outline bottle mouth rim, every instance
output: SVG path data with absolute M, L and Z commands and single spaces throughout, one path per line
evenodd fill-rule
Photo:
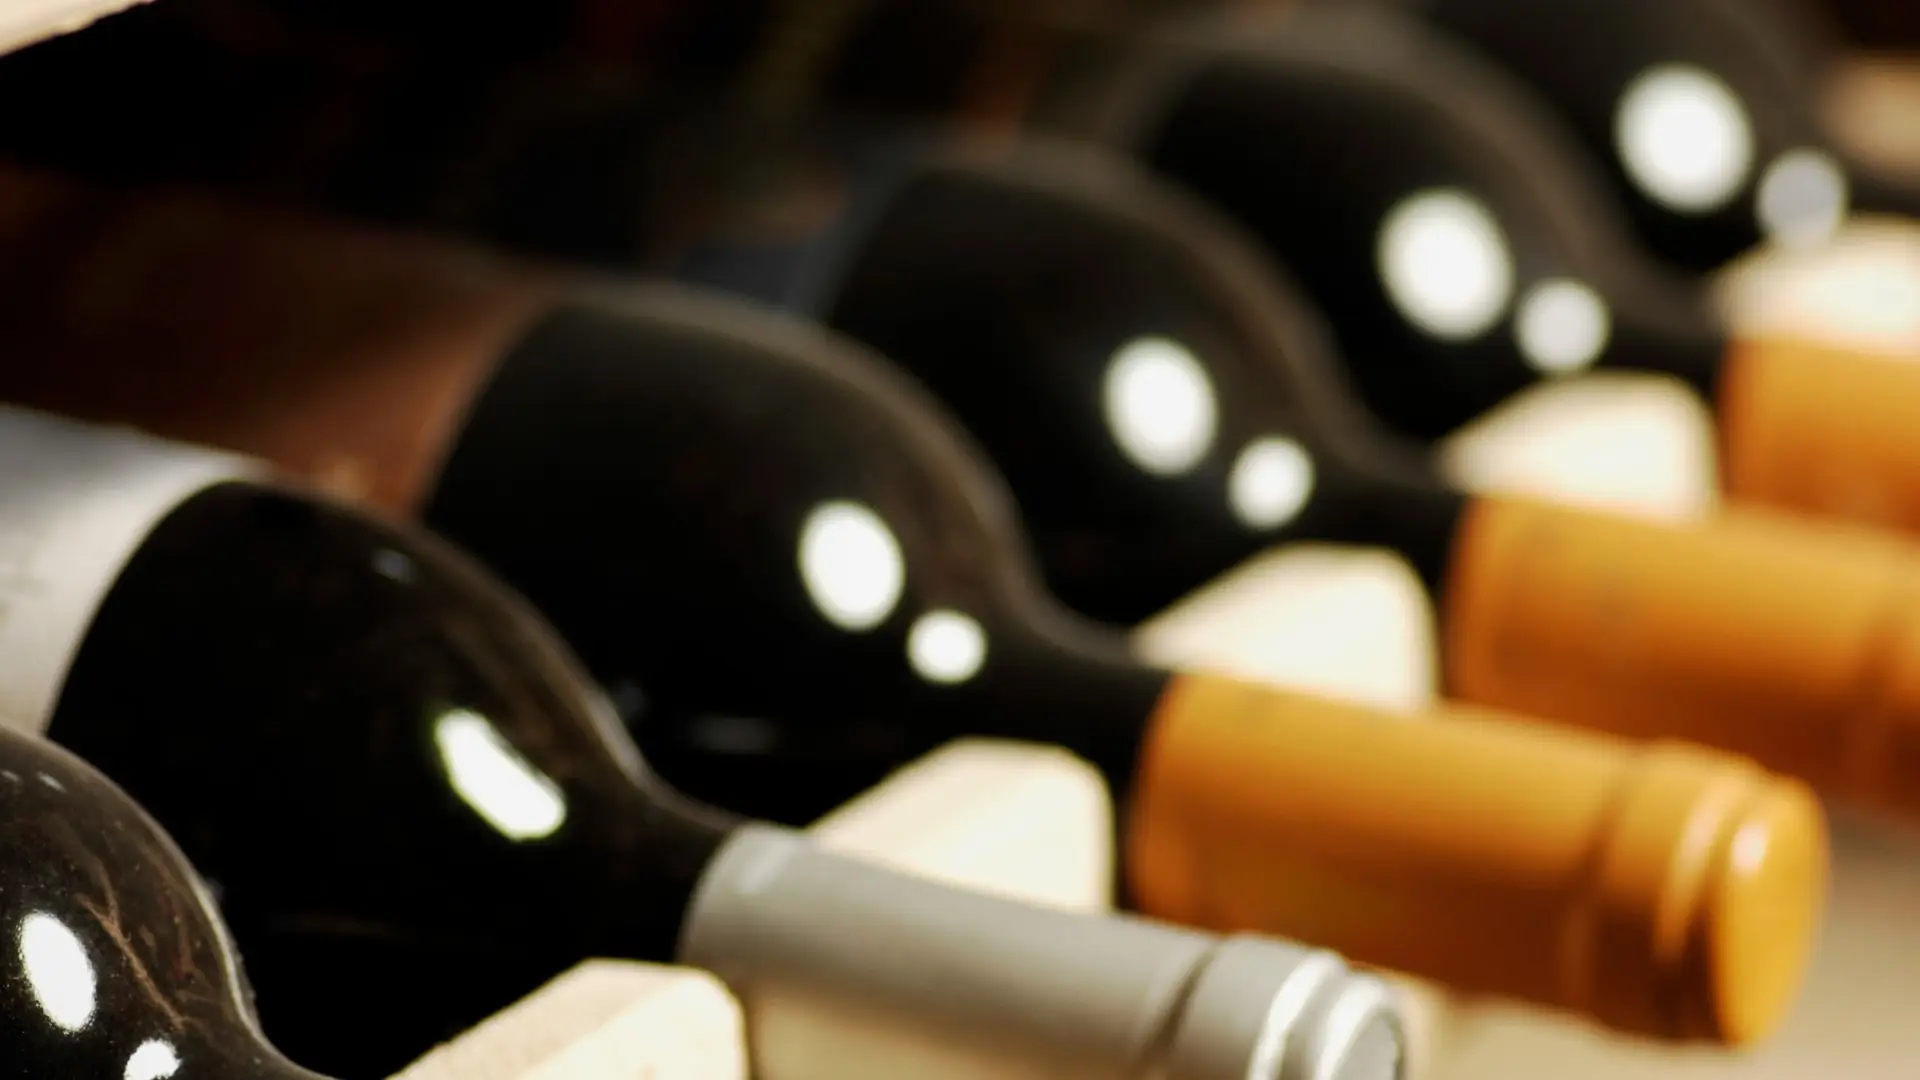
M 1298 1075 L 1285 1074 L 1277 1080 L 1399 1080 L 1404 1074 L 1408 1056 L 1407 1037 L 1398 999 L 1388 984 L 1376 976 L 1348 973 L 1336 994 L 1328 999 L 1323 1021 L 1310 1030 L 1320 1048 L 1308 1056 L 1322 1065 L 1320 1071 Z
M 1385 981 L 1375 976 L 1352 971 L 1337 953 L 1318 950 L 1299 963 L 1270 999 L 1246 1075 L 1249 1080 L 1401 1080 L 1408 1054 L 1399 998 Z

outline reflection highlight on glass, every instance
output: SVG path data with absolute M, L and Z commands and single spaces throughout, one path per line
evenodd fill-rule
M 1109 362 L 1103 384 L 1103 404 L 1109 429 L 1122 452 L 1135 466 L 1152 475 L 1172 477 L 1192 470 L 1206 455 L 1216 437 L 1218 406 L 1216 392 L 1203 366 L 1185 345 L 1168 337 L 1149 336 L 1132 339 L 1117 350 Z
M 1745 826 L 1736 834 L 1731 849 L 1731 861 L 1736 872 L 1744 876 L 1755 872 L 1765 860 L 1771 841 L 1770 835 L 1764 827 L 1756 823 Z
M 174 1047 L 166 1041 L 155 1039 L 141 1043 L 129 1058 L 123 1074 L 123 1080 L 166 1080 L 176 1074 L 181 1064 Z
M 1236 517 L 1250 528 L 1265 529 L 1276 528 L 1287 523 L 1305 507 L 1312 493 L 1314 482 L 1314 463 L 1304 448 L 1291 439 L 1273 436 L 1255 440 L 1242 450 L 1229 474 L 1229 502 Z
M 798 561 L 803 584 L 816 607 L 829 622 L 845 630 L 857 632 L 876 628 L 891 614 L 903 593 L 905 576 L 904 560 L 897 538 L 879 515 L 864 505 L 850 500 L 821 503 L 810 512 L 800 531 Z
M 915 672 L 928 681 L 941 684 L 957 684 L 972 678 L 983 666 L 987 649 L 986 633 L 980 623 L 968 615 L 947 609 L 926 612 L 917 619 L 909 631 L 907 647 L 909 661 Z
M 1724 207 L 1741 189 L 1753 167 L 1754 148 L 1750 117 L 1736 94 L 1721 78 L 1693 65 L 1662 65 L 1640 73 L 1623 93 L 1615 113 L 1615 148 L 1629 177 L 1648 197 L 1672 210 L 1703 214 Z
M 486 718 L 465 709 L 452 709 L 441 715 L 434 724 L 434 739 L 453 790 L 483 819 L 507 838 L 517 841 L 537 840 L 554 834 L 568 815 L 564 796 L 557 784 L 521 756 Z
M 1377 248 L 1378 268 L 1390 299 L 1410 323 L 1435 337 L 1462 341 L 1482 334 L 1497 321 L 1512 298 L 1514 266 L 1506 236 L 1486 204 L 1465 192 L 1451 189 L 1431 189 L 1408 196 L 1389 211 L 1382 222 Z
M 1525 360 L 1542 374 L 1563 375 L 1592 366 L 1604 351 L 1611 333 L 1610 312 L 1600 295 L 1584 283 L 1570 279 L 1549 279 L 1529 288 L 1518 308 L 1514 328 L 1517 344 Z
M 374 555 L 372 561 L 373 570 L 382 575 L 402 584 L 411 583 L 414 577 L 414 568 L 411 560 L 403 553 L 390 549 L 383 549 Z
M 97 973 L 84 945 L 75 933 L 58 918 L 43 912 L 34 912 L 23 918 L 18 931 L 18 954 L 29 985 L 43 1013 L 57 1027 L 68 1032 L 78 1032 L 87 1027 L 93 1018 L 97 996 Z
M 1838 230 L 1848 211 L 1850 197 L 1846 177 L 1838 161 L 1822 150 L 1802 148 L 1780 154 L 1762 173 L 1754 209 L 1761 228 L 1772 241 L 1790 246 L 1812 245 L 1829 239 Z

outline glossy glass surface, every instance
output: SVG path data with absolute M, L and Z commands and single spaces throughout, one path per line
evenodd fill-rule
M 1520 0 L 1409 0 L 1428 21 L 1464 38 L 1527 82 L 1579 136 L 1596 162 L 1602 162 L 1647 245 L 1677 266 L 1696 272 L 1711 270 L 1762 241 L 1817 242 L 1829 234 L 1849 208 L 1911 214 L 1920 210 L 1920 184 L 1870 169 L 1827 136 L 1821 114 L 1821 63 L 1804 21 L 1776 0 L 1574 0 L 1541 4 Z
M 49 743 L 0 727 L 0 985 L 0 1076 L 22 1080 L 189 1080 L 320 1080 L 283 1059 L 260 1035 L 241 968 L 211 896 L 174 844 L 132 800 L 97 771 Z
M 1301 11 L 1250 37 L 1226 23 L 1189 44 L 1200 58 L 1140 137 L 1139 151 L 1160 173 L 1189 187 L 1257 236 L 1271 254 L 1294 269 L 1311 298 L 1327 315 L 1354 381 L 1375 413 L 1407 434 L 1430 439 L 1452 430 L 1526 385 L 1601 365 L 1670 371 L 1709 391 L 1723 343 L 1692 286 L 1670 278 L 1631 248 L 1630 231 L 1569 144 L 1499 75 L 1406 20 L 1363 6 Z
M 48 732 L 140 798 L 209 879 L 248 962 L 267 1031 L 297 1059 L 349 1078 L 382 1076 L 587 956 L 671 957 L 689 892 L 726 827 L 685 808 L 648 776 L 609 712 L 535 618 L 438 542 L 331 507 L 246 485 L 222 485 L 190 499 L 159 525 L 110 592 L 76 657 Z
M 1134 751 L 1165 676 L 1130 662 L 1122 639 L 1069 618 L 1039 592 L 1009 499 L 924 393 L 841 339 L 742 307 L 670 290 L 619 296 L 557 313 L 525 339 L 476 406 L 424 517 L 478 555 L 539 605 L 611 691 L 653 764 L 678 787 L 728 807 L 789 822 L 809 822 L 907 760 L 958 734 L 999 734 L 1065 743 L 1103 767 L 1118 788 L 1130 784 Z

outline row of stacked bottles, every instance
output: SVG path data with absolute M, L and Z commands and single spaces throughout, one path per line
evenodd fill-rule
M 1767 1041 L 1793 1008 L 1823 916 L 1831 804 L 1896 824 L 1920 816 L 1920 552 L 1920 366 L 1833 340 L 1741 330 L 1712 300 L 1711 275 L 1758 249 L 1815 249 L 1863 213 L 1920 214 L 1920 184 L 1832 134 L 1818 97 L 1844 52 L 1788 0 L 1406 0 L 507 4 L 163 0 L 0 60 L 0 771 L 10 965 L 0 977 L 0 1075 L 255 1080 L 386 1077 L 585 959 L 620 958 L 705 968 L 738 1003 L 757 1076 L 1412 1077 L 1419 1000 L 1374 971 L 1574 1014 L 1623 1038 L 1741 1050 Z M 1076 913 L 885 870 L 800 831 L 956 738 L 1063 746 L 1112 793 L 1112 891 L 1129 915 Z M 1390 708 L 1145 654 L 1123 633 L 1270 551 L 1303 544 L 1390 551 L 1431 612 L 1443 706 Z M 1658 375 L 1709 416 L 1724 509 L 1684 519 L 1463 482 L 1446 448 L 1514 396 L 1617 371 Z M 984 842 L 1013 847 L 1051 827 L 1043 809 Z

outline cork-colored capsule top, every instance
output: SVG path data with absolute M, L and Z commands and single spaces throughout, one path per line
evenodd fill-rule
M 1920 530 L 1920 441 L 1912 436 L 1920 424 L 1920 366 L 1909 358 L 1784 337 L 1735 340 L 1725 358 L 1716 402 L 1725 488 L 1735 498 L 1910 531 Z
M 1717 990 L 1710 1037 L 1733 1046 L 1754 1043 L 1778 1026 L 1797 996 L 1817 932 L 1828 873 L 1827 834 L 1812 795 L 1797 785 L 1776 783 L 1764 786 L 1743 814 L 1723 858 L 1716 867 L 1704 906 L 1704 921 L 1709 937 L 1710 984 Z
M 1661 1039 L 1741 1045 L 1766 1037 L 1790 1008 L 1802 979 L 1825 896 L 1826 852 L 1822 808 L 1806 787 L 1734 755 L 1681 743 L 1645 743 L 1489 711 L 1447 707 L 1413 718 L 1196 674 L 1175 677 L 1150 732 L 1126 834 L 1127 880 L 1133 902 L 1149 914 L 1223 931 L 1253 930 L 1292 937 L 1466 991 L 1510 997 L 1578 1013 L 1613 1028 Z
M 1628 737 L 1681 739 L 1743 755 L 1769 769 L 1805 780 L 1822 793 L 1883 815 L 1920 821 L 1920 548 L 1894 534 L 1787 514 L 1765 507 L 1731 507 L 1710 519 L 1681 525 L 1599 514 L 1518 497 L 1480 497 L 1462 519 L 1441 612 L 1446 691 L 1457 699 Z
M 1774 1030 L 1790 1009 L 1803 979 L 1823 906 L 1827 873 L 1826 831 L 1820 806 L 1806 786 L 1769 775 L 1730 756 L 1680 745 L 1650 747 L 1601 849 L 1592 883 L 1593 1012 L 1647 1032 L 1737 1046 L 1755 1043 Z

